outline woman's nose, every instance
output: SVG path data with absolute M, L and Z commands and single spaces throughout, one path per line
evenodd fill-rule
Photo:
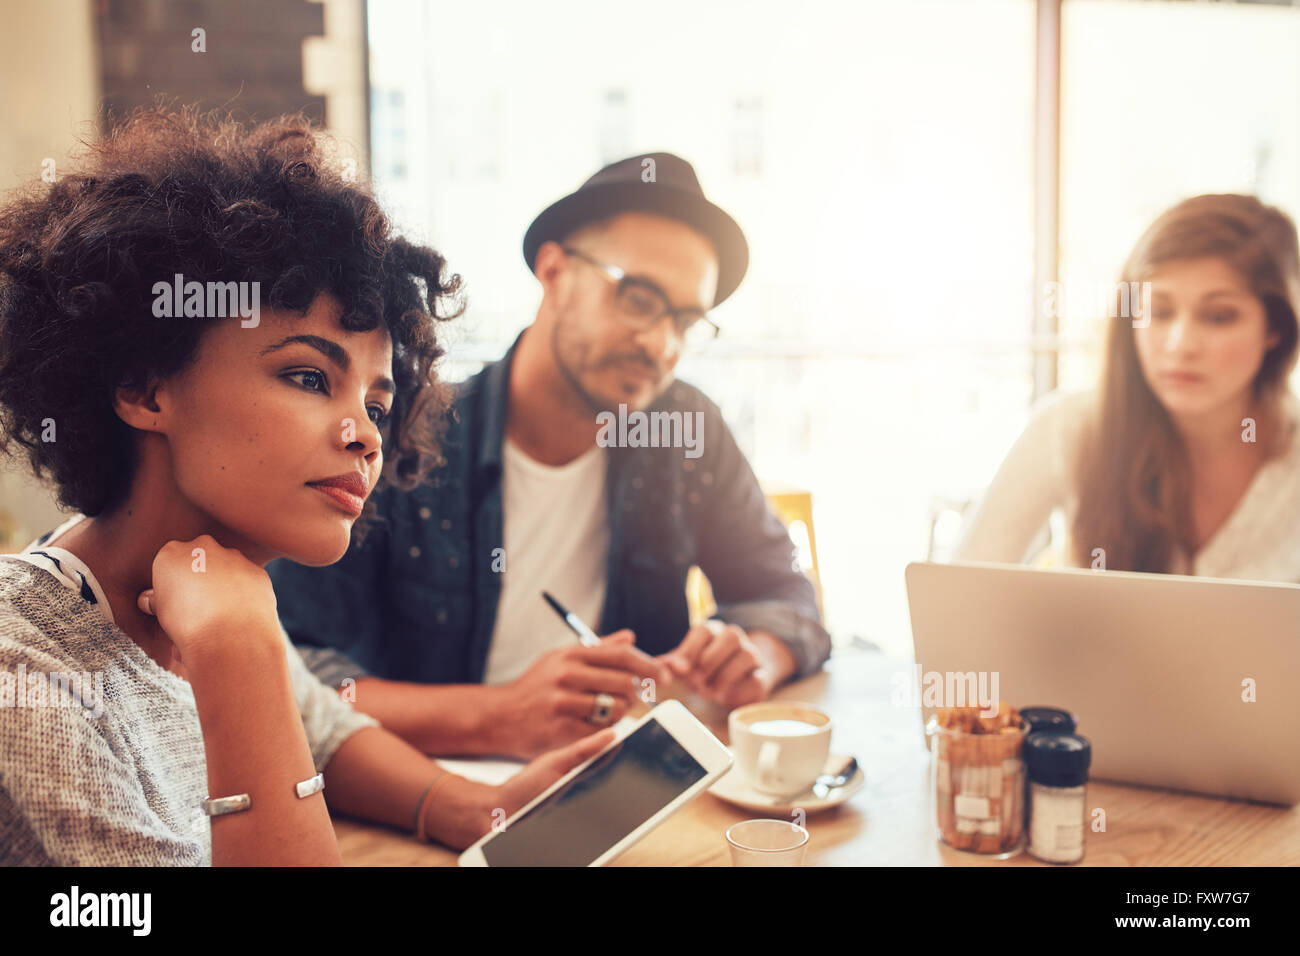
M 382 440 L 378 427 L 371 419 L 368 414 L 364 414 L 358 419 L 350 416 L 341 421 L 340 438 L 345 449 L 364 449 L 367 457 L 379 450 Z
M 1186 352 L 1194 350 L 1197 339 L 1191 315 L 1180 314 L 1169 325 L 1165 340 L 1165 351 L 1171 353 Z

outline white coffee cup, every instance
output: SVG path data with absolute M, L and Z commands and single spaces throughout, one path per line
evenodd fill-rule
M 831 718 L 811 705 L 797 702 L 769 701 L 749 705 L 733 710 L 729 716 L 730 743 L 740 771 L 749 779 L 751 786 L 765 793 L 781 796 L 797 795 L 810 788 L 822 771 L 830 752 Z

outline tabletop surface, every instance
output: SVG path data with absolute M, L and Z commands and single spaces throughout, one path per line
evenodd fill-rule
M 909 673 L 910 662 L 862 651 L 846 651 L 833 658 L 822 673 L 779 689 L 775 698 L 813 702 L 833 719 L 832 753 L 856 755 L 866 774 L 866 785 L 842 806 L 806 816 L 810 835 L 806 866 L 886 865 L 988 865 L 1003 866 L 1045 865 L 1024 853 L 1003 861 L 951 849 L 937 840 L 933 795 L 929 791 L 929 754 L 924 745 L 919 710 L 892 703 L 893 675 Z M 1227 866 L 1300 865 L 1300 807 L 1286 808 L 1090 780 L 1086 797 L 1089 823 L 1104 816 L 1104 831 L 1088 830 L 1084 865 L 1222 865 Z M 724 833 L 731 824 L 763 814 L 734 807 L 705 792 L 617 859 L 613 866 L 730 866 Z M 417 844 L 408 833 L 337 817 L 333 820 L 345 865 L 455 865 L 458 853 L 434 844 Z M 726 743 L 726 712 L 693 695 L 682 701 Z

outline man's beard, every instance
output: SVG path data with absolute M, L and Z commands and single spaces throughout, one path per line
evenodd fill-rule
M 585 388 L 574 371 L 563 358 L 559 342 L 561 322 L 556 321 L 551 343 L 554 360 L 564 378 L 582 402 L 590 408 L 594 415 L 604 412 L 617 413 L 619 405 L 627 405 L 626 401 L 614 402 L 598 397 Z M 656 383 L 661 382 L 665 377 L 659 368 L 652 363 L 646 362 L 656 373 Z M 619 364 L 614 362 L 607 362 L 596 365 L 597 369 L 610 364 Z M 651 404 L 662 390 L 658 390 L 647 404 Z

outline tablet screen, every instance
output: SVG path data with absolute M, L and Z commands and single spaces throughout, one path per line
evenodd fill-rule
M 656 719 L 646 722 L 605 754 L 481 847 L 488 866 L 538 865 L 549 866 L 587 866 L 706 775 L 706 771 Z

